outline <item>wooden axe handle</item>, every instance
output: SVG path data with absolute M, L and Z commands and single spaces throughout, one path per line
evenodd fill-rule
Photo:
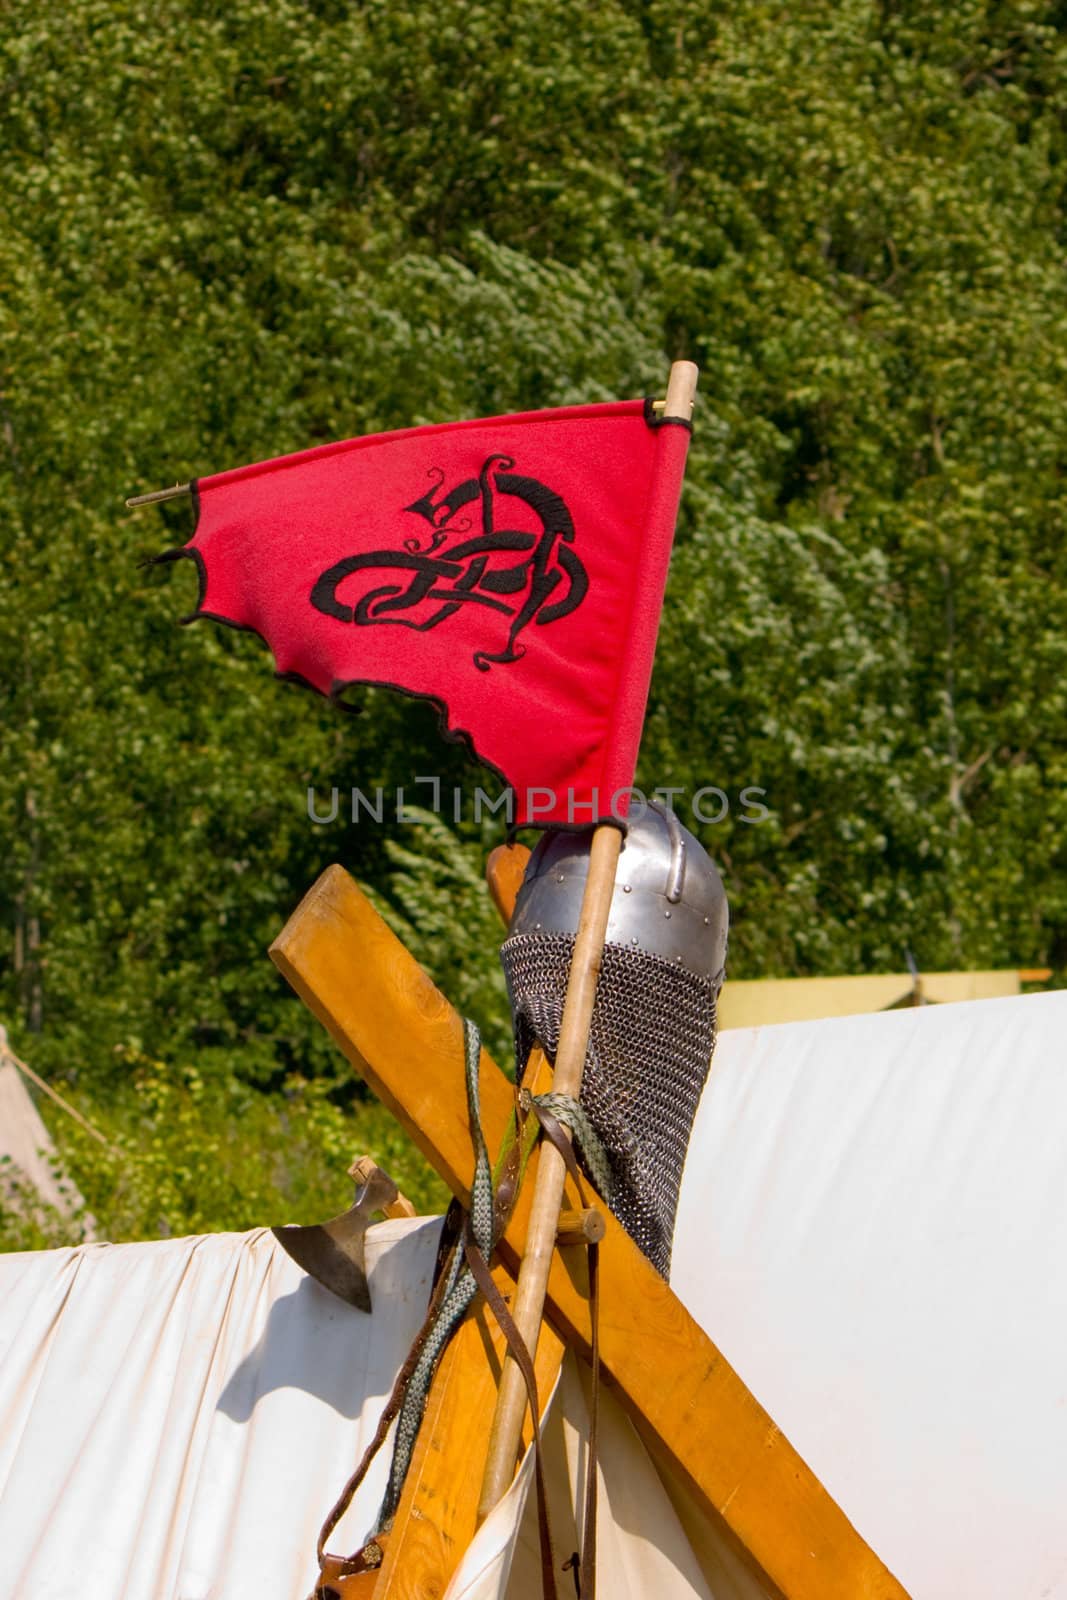
M 416 1209 L 412 1202 L 397 1190 L 395 1198 L 382 1204 L 380 1209 L 386 1218 L 414 1218 L 417 1214 Z M 357 1185 L 365 1184 L 375 1172 L 381 1170 L 371 1155 L 365 1155 L 356 1159 L 348 1169 L 348 1174 Z

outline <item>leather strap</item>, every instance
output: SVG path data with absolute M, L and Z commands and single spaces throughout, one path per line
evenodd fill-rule
M 383 1558 L 387 1535 L 382 1535 L 378 1540 L 372 1541 L 355 1557 L 343 1558 L 327 1554 L 323 1557 L 317 1586 L 311 1600 L 371 1600 Z

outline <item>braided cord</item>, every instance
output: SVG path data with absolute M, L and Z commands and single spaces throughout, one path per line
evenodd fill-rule
M 375 1532 L 386 1532 L 396 1513 L 436 1368 L 444 1351 L 477 1292 L 476 1278 L 465 1263 L 461 1240 L 449 1266 L 449 1281 L 435 1326 L 430 1333 L 411 1376 L 400 1413 L 388 1485 Z M 492 1172 L 480 1120 L 479 1069 L 481 1044 L 477 1025 L 464 1018 L 465 1078 L 475 1163 L 470 1212 L 464 1228 L 487 1260 L 493 1249 L 494 1217 Z
M 604 1201 L 611 1204 L 613 1179 L 605 1147 L 595 1131 L 586 1111 L 577 1098 L 556 1092 L 528 1096 L 529 1101 L 545 1109 L 570 1130 L 591 1180 Z
M 492 1170 L 480 1120 L 479 1068 L 481 1044 L 478 1026 L 464 1018 L 465 1081 L 475 1163 L 470 1209 L 461 1239 L 453 1253 L 437 1319 L 427 1337 L 409 1381 L 399 1415 L 390 1476 L 374 1533 L 386 1533 L 395 1518 L 437 1365 L 475 1296 L 479 1285 L 464 1256 L 465 1239 L 470 1239 L 487 1262 L 496 1243 Z M 612 1176 L 605 1149 L 582 1106 L 575 1097 L 553 1092 L 534 1096 L 523 1090 L 520 1099 L 540 1105 L 570 1130 L 589 1175 L 604 1201 L 611 1202 Z

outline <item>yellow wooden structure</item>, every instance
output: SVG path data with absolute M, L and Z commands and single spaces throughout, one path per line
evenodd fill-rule
M 917 980 L 909 973 L 752 980 L 728 979 L 719 1002 L 719 1025 L 721 1030 L 818 1019 L 879 1011 L 915 1003 L 943 1003 L 1018 995 L 1024 982 L 1043 982 L 1051 976 L 1049 969 L 1014 969 L 923 973 Z

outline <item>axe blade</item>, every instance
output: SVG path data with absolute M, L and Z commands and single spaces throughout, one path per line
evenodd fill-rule
M 372 1306 L 365 1264 L 365 1235 L 376 1211 L 396 1200 L 398 1192 L 395 1184 L 381 1168 L 373 1167 L 348 1211 L 323 1224 L 278 1226 L 271 1229 L 274 1236 L 290 1256 L 301 1268 L 344 1302 L 369 1314 Z

